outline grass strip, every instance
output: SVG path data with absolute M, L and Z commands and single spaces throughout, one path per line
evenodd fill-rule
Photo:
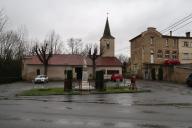
M 152 92 L 149 90 L 138 89 L 136 90 L 132 90 L 127 87 L 109 87 L 104 90 L 102 91 L 95 91 L 97 90 L 91 91 L 86 91 L 89 93 L 82 93 L 82 91 L 78 91 L 78 90 L 76 91 L 64 92 L 64 89 L 62 88 L 36 88 L 24 91 L 16 95 L 17 96 L 39 96 L 56 95 L 74 95 L 91 94 L 106 94 L 123 93 L 135 93 L 148 92 Z

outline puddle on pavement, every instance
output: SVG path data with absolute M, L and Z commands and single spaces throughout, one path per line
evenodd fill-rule
M 8 100 L 10 98 L 2 96 L 1 95 L 0 100 Z
M 63 125 L 84 125 L 84 122 L 80 121 L 69 120 L 65 119 L 61 119 L 56 122 Z
M 135 127 L 131 124 L 133 123 L 123 122 L 118 122 L 115 126 L 119 128 L 133 128 Z
M 192 103 L 160 103 L 156 104 L 136 104 L 134 105 L 145 106 L 164 106 L 177 107 L 192 107 Z
M 118 104 L 120 103 L 110 102 L 109 102 L 103 99 L 91 100 L 77 100 L 69 99 L 65 100 L 57 99 L 46 99 L 42 98 L 44 99 L 40 98 L 36 97 L 36 98 L 17 97 L 16 98 L 14 97 L 10 98 L 6 97 L 0 97 L 0 100 L 30 100 L 44 102 L 66 102 L 73 103 L 71 102 L 76 103 L 90 103 L 94 104 L 92 103 L 101 104 Z
M 141 112 L 150 114 L 154 114 L 158 113 L 158 112 L 150 110 L 144 110 Z
M 48 109 L 50 107 L 44 106 L 43 109 Z
M 88 121 L 86 125 L 89 127 L 97 127 L 101 126 L 101 124 L 97 122 L 91 121 L 89 123 Z
M 73 109 L 70 107 L 64 107 L 67 109 Z
M 61 102 L 67 102 L 80 103 L 91 103 L 104 104 L 118 104 L 116 103 L 103 101 L 94 101 L 80 100 L 79 100 L 65 101 L 67 100 Z
M 111 122 L 104 122 L 103 125 L 108 127 L 112 127 L 115 126 L 115 123 Z
M 22 104 L 10 103 L 0 103 L 0 105 L 6 105 L 4 106 L 11 105 L 11 106 L 14 105 L 20 105 Z
M 22 119 L 18 117 L 14 117 L 4 116 L 2 117 L 0 117 L 0 120 L 9 121 L 15 121 L 22 120 Z
M 92 120 L 82 120 L 84 121 L 76 120 L 61 119 L 56 122 L 62 125 L 74 126 L 75 125 L 80 127 L 84 126 L 91 127 L 111 127 L 126 128 L 133 128 L 133 124 L 128 122 L 116 122 L 102 121 L 94 120 L 96 121 Z
M 52 120 L 42 119 L 30 119 L 35 122 L 39 122 L 52 123 L 53 121 Z
M 154 124 L 139 124 L 137 125 L 141 128 L 171 128 L 169 127 L 164 125 Z
M 72 108 L 67 106 L 64 106 L 59 108 L 61 110 L 72 109 Z

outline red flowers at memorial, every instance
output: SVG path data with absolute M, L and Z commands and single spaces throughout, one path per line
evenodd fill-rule
M 164 61 L 164 64 L 167 65 L 176 65 L 180 64 L 180 61 L 177 59 L 168 59 Z

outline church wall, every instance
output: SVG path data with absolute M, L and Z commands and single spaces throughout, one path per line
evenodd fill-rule
M 102 51 L 104 52 L 102 56 L 105 57 L 114 57 L 114 52 L 115 46 L 114 39 L 102 39 L 100 43 L 100 45 L 101 49 L 105 49 Z
M 97 66 L 96 71 L 103 70 L 105 72 L 104 77 L 104 79 L 111 79 L 111 75 L 113 74 L 108 74 L 107 71 L 111 71 L 118 70 L 120 75 L 121 73 L 122 75 L 122 67 L 98 67 Z
M 23 70 L 23 75 L 22 73 L 23 79 L 24 80 L 30 81 L 35 79 L 34 78 L 37 76 L 37 69 L 41 70 L 40 71 L 40 74 L 43 74 L 44 73 L 44 69 L 43 65 L 26 65 L 24 69 Z M 64 80 L 65 76 L 66 77 L 64 73 L 66 68 L 68 67 L 64 66 L 48 66 L 48 70 L 47 75 L 49 78 L 49 80 Z M 122 68 L 120 67 L 98 67 L 97 66 L 96 71 L 100 70 L 104 70 L 105 72 L 105 79 L 109 79 L 111 78 L 111 74 L 107 74 L 107 70 L 118 70 L 120 75 L 121 73 L 122 75 Z M 92 71 L 92 67 L 88 67 L 87 70 L 88 68 L 88 74 L 89 78 L 91 78 L 93 73 Z M 76 76 L 75 67 L 72 67 L 73 73 L 73 78 L 76 79 Z
M 65 71 L 67 67 L 65 66 L 60 66 L 56 65 L 58 66 L 48 66 L 47 76 L 49 77 L 49 80 L 64 80 L 65 76 L 66 78 L 65 74 Z M 22 76 L 23 76 L 23 80 L 28 80 L 26 81 L 34 80 L 34 79 L 37 75 L 37 69 L 41 70 L 40 71 L 40 74 L 43 74 L 44 73 L 44 69 L 43 65 L 26 65 L 24 69 L 22 70 L 24 70 Z M 75 67 L 72 67 L 73 75 L 74 80 L 76 78 Z

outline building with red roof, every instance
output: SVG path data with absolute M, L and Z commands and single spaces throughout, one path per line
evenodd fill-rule
M 100 40 L 100 46 L 103 50 L 103 54 L 99 57 L 96 60 L 96 71 L 100 70 L 104 71 L 104 75 L 105 79 L 110 79 L 110 78 L 113 73 L 117 73 L 122 74 L 122 63 L 113 55 L 115 55 L 114 50 L 115 52 L 115 38 L 111 35 L 108 18 L 107 18 L 105 27 L 103 35 L 101 39 Z M 65 78 L 65 71 L 68 70 L 72 70 L 74 79 L 82 79 L 82 73 L 83 63 L 84 57 L 80 55 L 74 54 L 54 54 L 50 59 L 48 63 L 48 70 L 47 74 L 50 80 L 64 80 Z M 22 78 L 25 80 L 30 80 L 34 79 L 36 75 L 41 74 L 43 74 L 44 70 L 43 64 L 41 62 L 38 58 L 37 56 L 28 56 L 23 59 L 23 63 Z M 86 59 L 88 70 L 89 78 L 91 78 L 93 74 L 92 68 L 93 64 L 92 60 L 88 57 L 86 57 Z

